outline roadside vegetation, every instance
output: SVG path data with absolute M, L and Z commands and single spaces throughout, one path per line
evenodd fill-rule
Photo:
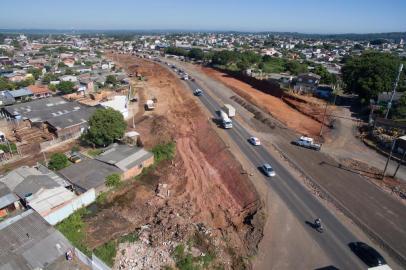
M 51 155 L 50 160 L 48 164 L 48 167 L 49 169 L 57 171 L 69 166 L 70 163 L 67 156 L 65 154 L 61 153 L 55 153 Z

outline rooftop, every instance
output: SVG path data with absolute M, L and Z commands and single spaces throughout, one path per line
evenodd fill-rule
M 37 213 L 30 209 L 17 216 L 8 219 L 0 223 L 0 256 L 1 265 L 0 270 L 28 270 L 38 268 L 43 268 L 50 264 L 65 254 L 66 251 L 72 247 L 68 241 L 61 233 L 57 231 L 50 225 Z
M 122 171 L 126 171 L 140 164 L 144 161 L 150 158 L 153 154 L 149 152 L 142 148 L 134 147 L 128 145 L 122 144 L 112 144 L 108 149 L 98 156 L 96 158 L 97 160 L 113 165 L 117 167 Z

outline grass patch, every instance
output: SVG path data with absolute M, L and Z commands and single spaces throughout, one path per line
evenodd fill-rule
M 103 149 L 89 149 L 87 152 L 88 155 L 92 157 L 95 157 L 99 155 L 103 152 Z
M 170 143 L 163 144 L 159 144 L 155 146 L 152 150 L 152 152 L 154 155 L 154 159 L 156 163 L 158 163 L 164 160 L 170 160 L 174 158 L 175 154 L 176 146 L 174 142 L 168 142 Z
M 86 246 L 85 239 L 86 238 L 85 231 L 86 225 L 82 218 L 86 213 L 86 209 L 82 208 L 74 213 L 64 220 L 55 226 L 72 244 L 88 256 L 91 256 L 91 250 Z
M 107 194 L 106 192 L 102 192 L 97 196 L 96 201 L 97 205 L 101 206 L 105 204 L 106 204 L 107 200 Z
M 133 243 L 139 240 L 139 236 L 137 231 L 134 231 L 134 232 L 121 236 L 119 240 L 120 243 Z
M 173 257 L 176 264 L 176 267 L 180 270 L 193 270 L 210 269 L 211 264 L 215 258 L 215 254 L 211 252 L 208 253 L 203 256 L 193 257 L 191 253 L 187 251 L 185 245 L 181 244 L 180 243 L 175 249 L 172 254 L 172 258 Z
M 94 254 L 108 265 L 108 266 L 112 267 L 114 263 L 114 259 L 116 255 L 117 251 L 117 242 L 114 240 L 112 240 L 99 247 L 94 250 Z

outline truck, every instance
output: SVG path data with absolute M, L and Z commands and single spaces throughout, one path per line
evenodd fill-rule
M 155 108 L 155 104 L 153 100 L 150 99 L 146 101 L 144 105 L 145 110 L 154 110 Z
M 232 105 L 228 104 L 224 104 L 223 109 L 224 113 L 225 111 L 228 116 L 229 117 L 231 118 L 235 116 L 236 115 L 236 111 L 235 109 Z
M 233 126 L 232 121 L 228 116 L 223 110 L 218 110 L 220 111 L 216 111 L 217 116 L 217 120 L 223 128 L 228 129 L 232 128 Z
M 292 141 L 292 144 L 306 148 L 318 151 L 321 149 L 321 145 L 314 142 L 314 139 L 306 136 L 301 136 L 300 138 L 294 141 Z

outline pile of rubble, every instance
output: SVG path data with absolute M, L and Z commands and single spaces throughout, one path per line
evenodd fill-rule
M 116 263 L 112 269 L 125 270 L 132 270 L 155 269 L 160 269 L 165 266 L 174 266 L 175 264 L 170 254 L 176 245 L 174 242 L 167 242 L 159 247 L 152 247 L 146 243 L 142 241 L 137 241 L 139 242 L 128 244 L 130 243 L 120 244 L 116 259 Z

